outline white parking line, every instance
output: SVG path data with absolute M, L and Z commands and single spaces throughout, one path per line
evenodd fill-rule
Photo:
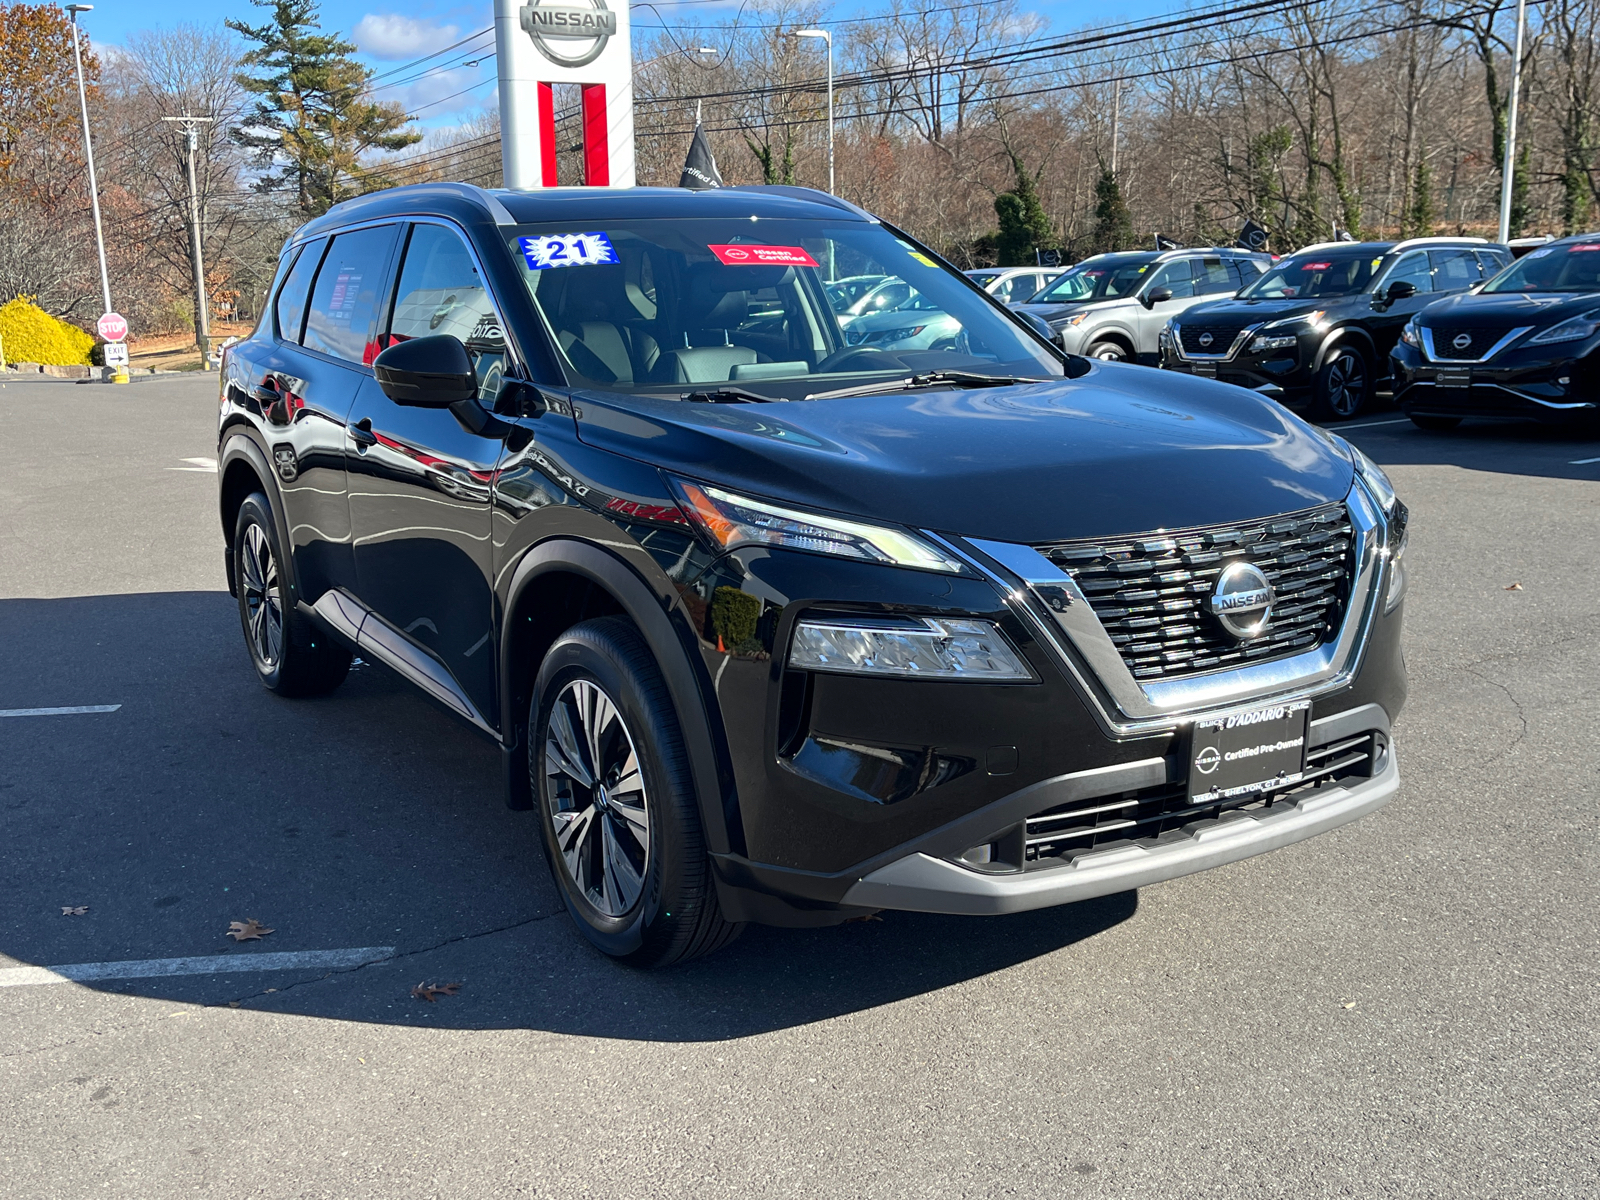
M 15 709 L 0 709 L 0 718 L 13 717 L 30 717 L 109 713 L 120 710 L 121 704 L 103 705 Z
M 1570 465 L 1587 465 L 1600 463 L 1600 457 L 1581 460 L 1571 460 Z
M 215 473 L 219 470 L 216 460 L 202 457 L 193 457 L 180 460 L 191 465 L 185 466 L 164 468 L 171 471 L 180 471 L 204 473 Z
M 298 969 L 352 967 L 383 961 L 395 955 L 395 947 L 369 947 L 337 950 L 239 954 L 62 965 L 51 967 L 29 966 L 0 969 L 0 988 L 104 980 L 256 972 Z
M 1397 419 L 1368 422 L 1357 424 L 1338 424 L 1327 427 L 1334 431 L 1359 429 L 1398 424 L 1411 424 L 1410 418 Z

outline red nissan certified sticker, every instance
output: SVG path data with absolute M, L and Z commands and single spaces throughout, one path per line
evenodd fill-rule
M 800 247 L 790 247 L 759 245 L 709 245 L 710 249 L 722 263 L 729 265 L 775 265 L 816 267 L 819 265 L 806 250 Z
M 1574 244 L 1569 249 L 1570 253 L 1600 251 L 1600 244 Z
M 1308 271 L 1325 271 L 1331 268 L 1332 264 L 1328 262 L 1314 262 L 1305 264 L 1300 269 Z

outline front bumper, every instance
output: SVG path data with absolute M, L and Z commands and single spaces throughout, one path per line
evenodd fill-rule
M 1236 861 L 1301 841 L 1351 822 L 1385 804 L 1400 786 L 1395 752 L 1386 738 L 1381 763 L 1374 775 L 1294 794 L 1258 810 L 1232 812 L 1194 822 L 1156 837 L 1100 847 L 1072 857 L 1059 867 L 1003 873 L 986 872 L 950 859 L 920 852 L 903 857 L 866 875 L 844 895 L 845 905 L 964 915 L 998 915 L 1049 907 L 1147 886 Z M 1350 728 L 1381 717 L 1381 711 L 1372 707 L 1318 722 L 1316 736 L 1326 737 L 1335 726 Z
M 1254 390 L 1273 399 L 1302 399 L 1309 396 L 1315 380 L 1315 373 L 1308 364 L 1315 360 L 1316 346 L 1306 344 L 1305 337 L 1297 347 L 1258 354 L 1248 353 L 1247 342 L 1258 331 L 1252 330 L 1229 353 L 1209 356 L 1186 355 L 1167 337 L 1163 336 L 1160 358 L 1161 368 L 1215 379 Z
M 1396 402 L 1410 415 L 1475 416 L 1528 419 L 1559 423 L 1592 416 L 1600 411 L 1600 365 L 1584 357 L 1558 357 L 1535 350 L 1514 350 L 1497 355 L 1490 363 L 1431 361 L 1413 347 L 1400 343 L 1391 353 Z M 1439 386 L 1440 372 L 1458 377 L 1462 371 L 1470 371 L 1469 386 Z

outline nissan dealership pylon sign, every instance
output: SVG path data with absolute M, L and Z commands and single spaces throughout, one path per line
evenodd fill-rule
M 583 183 L 592 186 L 632 187 L 635 183 L 631 46 L 627 0 L 495 0 L 495 16 L 504 184 L 514 188 L 548 187 L 557 185 L 554 84 L 574 84 L 581 88 Z

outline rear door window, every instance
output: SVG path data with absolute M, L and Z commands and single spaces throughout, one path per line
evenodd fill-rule
M 431 224 L 413 225 L 396 288 L 394 312 L 383 345 L 420 337 L 451 335 L 463 342 L 474 364 L 481 399 L 492 399 L 498 392 L 505 367 L 506 343 L 501 322 L 474 258 L 460 236 L 450 228 Z M 615 350 L 608 340 L 597 352 L 606 356 Z
M 1479 249 L 1476 253 L 1484 278 L 1489 278 L 1499 273 L 1510 261 L 1510 257 L 1501 253 Z
M 1236 280 L 1236 274 L 1230 271 L 1219 256 L 1218 258 L 1206 258 L 1194 261 L 1193 268 L 1195 279 L 1195 295 L 1226 294 L 1237 290 L 1240 285 Z
M 379 310 L 387 291 L 388 270 L 397 231 L 396 225 L 385 225 L 335 235 L 313 287 L 302 344 L 309 348 L 352 363 L 370 365 L 380 349 L 376 338 Z
M 1481 277 L 1477 260 L 1472 251 L 1464 249 L 1429 250 L 1433 270 L 1434 290 L 1442 292 L 1466 289 L 1479 281 Z
M 319 237 L 301 248 L 275 300 L 274 309 L 277 336 L 284 341 L 294 343 L 299 342 L 305 314 L 306 302 L 312 281 L 327 241 Z

